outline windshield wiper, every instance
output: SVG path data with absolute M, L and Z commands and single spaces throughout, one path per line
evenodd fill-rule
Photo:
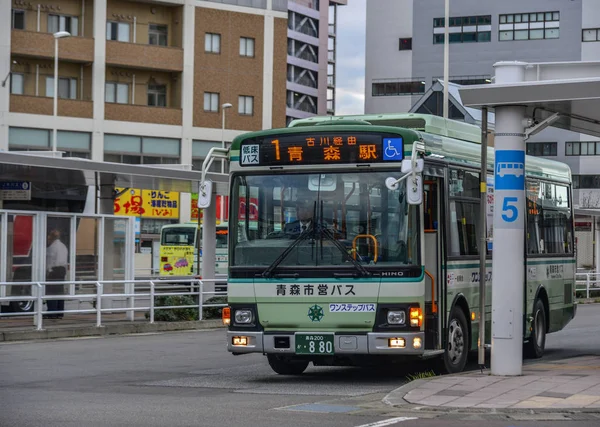
M 362 276 L 370 277 L 373 274 L 369 271 L 362 265 L 352 256 L 347 252 L 347 248 L 334 237 L 330 230 L 323 227 L 318 231 L 335 245 L 345 257 L 347 259 L 353 264 L 356 269 L 360 272 Z
M 262 274 L 262 277 L 268 278 L 272 276 L 273 270 L 279 266 L 291 252 L 291 251 L 301 243 L 306 240 L 313 237 L 314 231 L 313 225 L 314 221 L 311 221 L 311 224 L 306 232 L 300 234 L 280 255 L 280 256 L 275 259 L 272 264 L 267 267 Z

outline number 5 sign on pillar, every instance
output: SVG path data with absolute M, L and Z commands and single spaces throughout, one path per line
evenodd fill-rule
M 525 178 L 525 155 L 524 151 L 518 150 L 496 150 L 495 155 L 495 195 L 497 206 L 495 210 L 495 214 L 500 216 L 501 220 L 498 225 L 500 228 L 515 229 L 522 229 L 524 222 L 524 200 Z

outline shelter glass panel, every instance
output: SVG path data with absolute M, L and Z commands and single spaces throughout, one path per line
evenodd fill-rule
M 91 218 L 77 218 L 76 247 L 76 258 L 75 262 L 76 266 L 76 280 L 98 280 L 98 261 L 99 263 L 98 250 L 99 222 L 99 218 Z

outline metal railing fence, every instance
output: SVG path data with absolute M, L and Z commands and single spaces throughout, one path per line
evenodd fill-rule
M 0 287 L 30 287 L 31 291 L 29 295 L 13 295 L 0 298 L 0 302 L 20 302 L 33 301 L 33 310 L 25 312 L 0 312 L 0 317 L 33 316 L 33 324 L 37 330 L 43 330 L 44 315 L 73 314 L 96 314 L 96 327 L 102 327 L 102 314 L 123 312 L 127 314 L 127 320 L 134 320 L 135 312 L 149 312 L 149 323 L 154 323 L 156 310 L 184 309 L 189 308 L 198 310 L 198 320 L 203 320 L 203 309 L 211 307 L 226 307 L 225 303 L 208 303 L 204 301 L 206 297 L 227 296 L 227 291 L 205 291 L 205 285 L 222 281 L 218 279 L 205 279 L 201 280 L 193 279 L 163 280 L 130 280 L 61 282 L 57 281 L 45 282 L 0 282 Z M 84 302 L 90 302 L 94 307 L 86 309 L 74 309 L 58 311 L 49 311 L 44 306 L 44 301 L 58 300 Z M 192 305 L 155 306 L 155 297 L 182 296 L 197 297 L 199 303 Z M 60 285 L 71 288 L 75 285 L 81 288 L 92 288 L 96 292 L 79 294 L 71 293 L 56 295 L 46 295 L 46 289 L 48 285 L 53 286 Z M 122 299 L 126 298 L 126 307 L 115 307 L 103 308 L 103 300 L 110 299 Z M 123 293 L 104 293 L 105 288 L 117 287 L 123 285 Z M 136 306 L 136 302 L 147 302 L 147 305 Z
M 596 272 L 576 272 L 576 280 L 575 291 L 585 291 L 587 300 L 590 298 L 590 291 L 599 290 L 600 292 L 600 273 Z

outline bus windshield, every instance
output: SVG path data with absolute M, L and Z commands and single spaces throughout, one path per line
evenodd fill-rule
M 308 173 L 277 175 L 234 175 L 232 188 L 233 206 L 230 222 L 232 226 L 232 266 L 256 267 L 337 266 L 353 266 L 354 260 L 362 265 L 399 266 L 420 265 L 420 256 L 418 243 L 418 208 L 406 202 L 404 182 L 394 192 L 386 188 L 385 179 L 394 173 L 369 170 L 364 172 Z
M 170 227 L 163 229 L 161 239 L 161 245 L 168 246 L 194 246 L 195 242 L 196 227 Z

